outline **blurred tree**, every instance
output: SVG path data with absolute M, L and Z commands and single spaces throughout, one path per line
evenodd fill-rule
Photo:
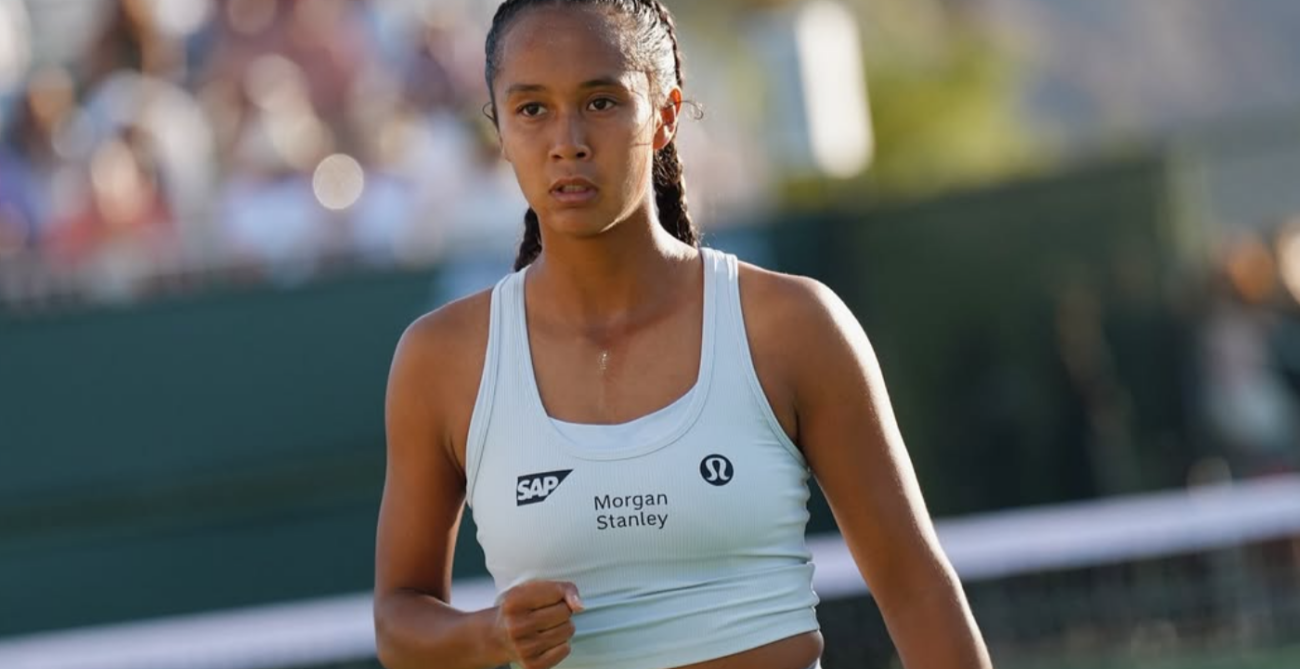
M 916 198 L 1032 172 L 1047 161 L 1045 147 L 1019 106 L 1022 75 L 1010 54 L 1004 52 L 961 2 L 949 0 L 853 0 L 852 7 L 861 20 L 865 66 L 875 138 L 875 156 L 865 174 L 834 184 L 795 181 L 786 192 L 798 204 L 825 204 L 825 200 L 868 193 L 881 198 Z

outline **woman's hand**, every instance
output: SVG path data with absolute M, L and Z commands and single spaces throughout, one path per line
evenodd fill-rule
M 576 630 L 571 615 L 584 609 L 574 583 L 558 581 L 529 581 L 508 589 L 501 597 L 493 629 L 495 640 L 508 656 L 510 662 L 517 663 L 526 669 L 550 669 L 567 657 L 571 651 L 569 640 Z

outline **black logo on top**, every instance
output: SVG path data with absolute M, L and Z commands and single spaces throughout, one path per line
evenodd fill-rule
M 569 469 L 525 475 L 518 477 L 516 491 L 517 506 L 532 504 L 544 501 L 565 479 L 573 470 Z
M 704 480 L 714 486 L 723 486 L 730 482 L 734 475 L 734 468 L 731 462 L 724 456 L 717 454 L 713 454 L 705 457 L 700 464 L 700 473 Z

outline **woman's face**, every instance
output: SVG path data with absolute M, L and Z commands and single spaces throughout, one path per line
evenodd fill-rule
M 670 140 L 676 107 L 656 111 L 648 74 L 635 69 L 622 51 L 618 24 L 602 11 L 591 8 L 538 7 L 519 16 L 503 37 L 499 70 L 493 85 L 502 151 L 512 165 L 526 199 L 549 231 L 583 238 L 599 234 L 643 209 L 649 212 L 653 153 Z

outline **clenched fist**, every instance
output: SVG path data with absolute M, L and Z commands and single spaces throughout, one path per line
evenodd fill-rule
M 570 616 L 583 609 L 576 586 L 571 582 L 551 581 L 529 581 L 511 588 L 503 593 L 497 606 L 494 629 L 496 640 L 509 656 L 509 661 L 520 665 L 526 669 L 551 669 L 571 653 L 569 641 L 576 630 Z

